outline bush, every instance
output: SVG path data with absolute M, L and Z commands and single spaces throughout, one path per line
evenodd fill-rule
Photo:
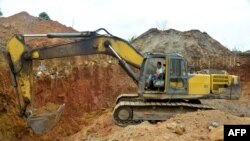
M 130 43 L 134 41 L 137 37 L 135 34 L 134 36 L 133 36 L 129 38 L 128 39 L 129 44 Z
M 1 10 L 0 8 L 0 18 L 3 14 Z
M 50 20 L 50 18 L 46 12 L 43 12 L 39 14 L 39 18 L 46 20 Z

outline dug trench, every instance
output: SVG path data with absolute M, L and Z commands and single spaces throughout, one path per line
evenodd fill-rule
M 27 138 L 45 140 L 50 139 L 64 137 L 75 133 L 85 126 L 91 124 L 83 117 L 87 117 L 91 113 L 97 113 L 113 106 L 115 102 L 115 99 L 119 94 L 136 92 L 137 88 L 136 84 L 129 78 L 124 70 L 120 66 L 115 58 L 103 55 L 97 55 L 89 57 L 69 58 L 48 60 L 39 62 L 35 62 L 34 68 L 37 68 L 35 64 L 44 64 L 46 68 L 42 73 L 37 70 L 33 70 L 34 87 L 35 101 L 35 107 L 50 106 L 57 104 L 59 105 L 65 103 L 65 108 L 60 121 L 52 131 L 44 135 L 35 135 L 31 130 L 27 128 L 24 122 L 17 114 L 18 113 L 15 99 L 15 95 L 11 87 L 11 83 L 7 69 L 1 70 L 1 100 L 3 101 L 1 104 L 1 116 L 6 116 L 6 118 L 1 118 L 4 122 L 0 123 L 6 123 L 9 127 L 5 127 L 1 126 L 2 136 L 11 139 L 14 137 L 19 140 L 26 140 Z M 20 121 L 16 124 L 23 123 L 15 126 L 19 126 L 20 130 L 16 131 L 13 131 L 14 126 L 13 121 Z M 8 118 L 9 115 L 5 113 L 11 113 L 15 118 Z M 53 104 L 45 105 L 48 103 L 53 103 Z M 7 105 L 3 103 L 6 101 Z M 11 136 L 5 136 L 9 134 Z M 60 63 L 65 62 L 67 63 Z

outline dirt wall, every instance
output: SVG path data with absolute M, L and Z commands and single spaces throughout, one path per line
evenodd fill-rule
M 5 100 L 8 105 L 2 105 L 6 108 L 10 110 L 0 114 L 7 117 L 0 119 L 8 123 L 9 125 L 8 129 L 1 127 L 3 131 L 1 135 L 5 136 L 9 132 L 14 132 L 9 139 L 27 140 L 25 139 L 45 140 L 63 137 L 76 133 L 83 127 L 89 124 L 84 118 L 90 113 L 94 111 L 100 111 L 113 106 L 115 102 L 115 98 L 120 94 L 137 92 L 137 86 L 121 67 L 115 58 L 104 55 L 96 55 L 92 56 L 73 58 L 55 59 L 35 62 L 35 68 L 42 64 L 48 69 L 38 76 L 38 69 L 33 69 L 34 83 L 34 90 L 36 107 L 41 107 L 48 103 L 62 104 L 65 103 L 65 108 L 60 121 L 52 131 L 43 135 L 36 135 L 29 129 L 25 125 L 22 119 L 17 116 L 18 111 L 15 102 L 15 96 L 11 87 L 10 79 L 7 71 L 1 71 L 1 78 L 3 78 L 1 82 L 2 86 L 0 90 L 1 100 Z M 14 115 L 15 118 L 7 119 L 9 115 L 5 113 L 10 113 Z M 15 126 L 21 128 L 17 131 L 14 130 Z M 17 125 L 11 123 L 17 119 Z

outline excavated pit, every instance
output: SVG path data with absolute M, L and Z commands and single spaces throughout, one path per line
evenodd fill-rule
M 25 140 L 29 139 L 36 140 L 49 140 L 70 135 L 80 130 L 84 125 L 88 125 L 84 117 L 88 115 L 90 112 L 97 111 L 107 108 L 112 107 L 115 100 L 116 96 L 122 93 L 127 93 L 136 92 L 137 87 L 133 81 L 129 78 L 124 70 L 118 65 L 118 61 L 112 57 L 103 55 L 98 55 L 45 60 L 43 61 L 34 61 L 34 69 L 32 73 L 34 82 L 35 105 L 39 113 L 39 108 L 46 106 L 45 109 L 51 109 L 55 105 L 60 105 L 65 103 L 65 109 L 58 125 L 49 133 L 42 135 L 35 135 L 26 125 L 23 119 L 18 116 L 18 106 L 17 106 L 14 92 L 11 86 L 11 82 L 7 66 L 2 53 L 1 53 L 0 60 L 1 68 L 0 73 L 1 77 L 0 96 L 1 103 L 0 107 L 1 111 L 0 120 L 2 121 L 0 127 L 0 139 L 9 140 Z M 78 32 L 70 28 L 62 25 L 54 21 L 46 21 L 29 15 L 28 13 L 23 12 L 7 18 L 0 18 L 0 23 L 1 51 L 4 51 L 5 46 L 8 39 L 15 34 L 20 33 L 38 33 L 61 32 Z M 70 41 L 72 40 L 52 39 L 47 39 L 41 38 L 35 39 L 31 38 L 26 40 L 28 45 L 34 47 L 46 46 Z M 46 103 L 54 103 L 52 104 L 46 105 Z
M 70 63 L 70 65 L 62 64 L 59 62 L 68 60 L 71 58 L 55 59 L 48 61 L 39 61 L 35 62 L 35 69 L 37 64 L 43 64 L 47 70 L 41 73 L 37 70 L 33 70 L 34 80 L 35 108 L 37 108 L 46 106 L 46 109 L 39 110 L 42 112 L 48 112 L 49 109 L 55 109 L 55 105 L 65 104 L 65 108 L 58 125 L 49 132 L 43 135 L 36 135 L 29 129 L 25 125 L 24 121 L 17 114 L 17 106 L 15 102 L 15 96 L 11 87 L 10 78 L 7 70 L 1 71 L 1 79 L 4 87 L 0 89 L 1 100 L 6 102 L 1 104 L 1 115 L 6 116 L 6 118 L 0 118 L 2 120 L 7 120 L 4 123 L 8 122 L 10 128 L 7 129 L 1 126 L 3 130 L 2 137 L 7 133 L 4 132 L 12 132 L 13 128 L 12 122 L 17 119 L 22 125 L 22 131 L 16 132 L 12 135 L 18 139 L 25 140 L 29 138 L 36 139 L 40 139 L 44 140 L 63 137 L 70 135 L 77 132 L 82 128 L 90 124 L 83 118 L 94 111 L 101 111 L 107 108 L 113 107 L 116 98 L 119 94 L 137 92 L 137 86 L 121 67 L 118 65 L 118 61 L 111 57 L 103 55 L 98 55 L 90 57 L 78 57 L 82 61 L 79 63 L 75 62 L 75 64 Z M 6 119 L 9 112 L 16 118 Z M 48 103 L 54 103 L 52 104 L 46 104 Z M 75 58 L 71 60 L 76 60 Z M 8 111 L 8 109 L 12 110 Z

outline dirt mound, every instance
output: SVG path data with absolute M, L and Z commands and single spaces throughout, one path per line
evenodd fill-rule
M 191 60 L 191 58 L 198 57 L 202 57 L 207 56 L 212 57 L 231 54 L 231 52 L 217 41 L 204 32 L 203 33 L 198 30 L 192 30 L 184 32 L 182 32 L 172 29 L 162 31 L 155 28 L 152 28 L 147 31 L 135 39 L 132 43 L 135 46 L 143 53 L 150 52 L 156 52 L 173 53 L 173 52 L 182 54 L 185 57 L 189 60 Z
M 6 27 L 11 27 L 18 30 L 20 34 L 21 33 L 39 33 L 58 32 L 70 32 L 75 31 L 74 29 L 61 24 L 59 22 L 51 20 L 44 20 L 40 18 L 29 15 L 27 12 L 21 12 L 19 13 L 9 17 L 5 18 L 4 17 L 0 19 L 2 25 L 3 25 Z
M 44 20 L 30 15 L 26 12 L 23 12 L 19 13 L 9 17 L 4 17 L 0 18 L 0 33 L 1 43 L 5 44 L 8 39 L 15 34 L 26 34 L 37 33 L 39 34 L 51 32 L 76 32 L 73 28 L 64 26 L 56 21 L 48 20 Z
M 112 118 L 112 109 L 108 109 L 106 110 L 92 112 L 87 115 L 84 116 L 85 122 L 81 130 L 75 134 L 72 135 L 67 137 L 62 138 L 60 139 L 65 141 L 78 140 L 87 140 L 89 137 L 94 135 L 95 136 L 103 137 L 108 136 L 116 132 L 116 131 L 120 131 L 124 128 L 114 125 Z

